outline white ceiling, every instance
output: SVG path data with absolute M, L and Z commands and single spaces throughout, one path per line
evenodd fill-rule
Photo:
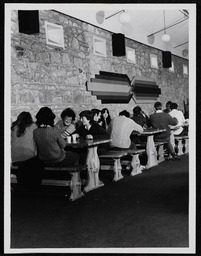
M 185 49 L 189 49 L 189 39 L 189 27 L 191 24 L 191 17 L 195 17 L 195 7 L 191 4 L 142 4 L 72 4 L 67 4 L 63 5 L 58 5 L 53 7 L 53 9 L 66 14 L 70 16 L 102 28 L 115 33 L 123 33 L 126 37 L 161 50 L 169 51 L 173 54 L 188 59 L 188 55 L 183 57 L 182 52 Z M 129 13 L 131 18 L 128 24 L 123 24 L 119 22 L 119 13 L 107 19 L 107 17 L 120 11 L 124 10 Z M 170 36 L 171 40 L 167 43 L 162 42 L 161 36 L 164 32 L 164 21 L 163 10 L 165 10 L 165 19 L 166 31 Z M 96 15 L 98 11 L 104 11 L 104 20 L 102 24 L 97 22 Z M 154 34 L 154 43 L 150 44 L 148 41 L 147 35 Z M 189 14 L 189 18 L 185 15 L 183 10 L 187 10 Z M 160 30 L 162 30 L 160 33 L 154 33 Z M 170 25 L 174 25 L 168 29 Z M 175 23 L 180 23 L 175 26 Z

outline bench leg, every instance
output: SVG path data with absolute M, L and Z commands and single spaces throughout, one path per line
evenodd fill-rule
M 114 159 L 114 176 L 113 181 L 115 181 L 115 182 L 123 178 L 123 176 L 121 172 L 122 168 L 121 164 L 120 159 Z
M 164 153 L 164 145 L 159 145 L 158 148 L 158 161 L 159 163 L 164 161 L 165 160 Z
M 142 166 L 140 165 L 139 154 L 134 154 L 136 155 L 132 155 L 131 166 L 132 170 L 130 175 L 133 176 L 137 175 L 138 174 L 142 173 Z
M 153 135 L 149 135 L 151 136 L 148 136 L 147 140 L 146 151 L 148 159 L 147 161 L 146 168 L 147 169 L 152 167 L 158 165 L 157 156 L 157 154 L 154 142 Z
M 70 200 L 73 201 L 83 196 L 84 195 L 81 190 L 81 183 L 80 176 L 79 172 L 74 172 L 70 173 L 71 175 L 70 187 L 71 191 Z
M 183 147 L 182 140 L 178 140 L 178 142 L 177 147 L 178 151 L 177 155 L 182 155 L 183 153 Z
M 187 139 L 189 138 L 185 139 L 184 148 L 184 152 L 185 154 L 189 153 L 189 139 Z

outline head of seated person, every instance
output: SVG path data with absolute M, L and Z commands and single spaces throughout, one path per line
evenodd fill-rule
M 173 101 L 170 106 L 170 110 L 177 109 L 178 107 L 177 103 L 173 103 Z
M 169 100 L 166 104 L 166 109 L 164 111 L 165 113 L 169 113 L 171 110 L 171 108 L 170 107 L 172 102 L 170 101 Z
M 142 110 L 141 107 L 137 106 L 133 108 L 133 116 L 138 116 L 143 114 L 141 114 Z
M 127 116 L 125 117 L 130 118 L 130 113 L 126 110 L 124 110 L 120 112 L 119 115 L 120 116 Z
M 94 118 L 93 112 L 89 110 L 85 110 L 83 111 L 79 114 L 80 118 L 81 121 L 84 126 L 87 127 L 91 126 L 94 121 L 93 116 Z
M 155 102 L 154 107 L 156 111 L 161 110 L 162 110 L 162 106 L 161 102 Z
M 93 115 L 93 121 L 97 123 L 99 123 L 101 119 L 101 110 L 97 109 L 93 108 L 95 109 L 92 109 L 91 111 Z
M 42 107 L 38 112 L 36 115 L 36 123 L 38 126 L 39 127 L 45 127 L 49 126 L 54 127 L 54 120 L 56 116 L 55 115 L 50 108 L 46 107 Z
M 70 108 L 66 108 L 61 114 L 61 118 L 63 122 L 64 127 L 65 126 L 68 126 L 75 121 L 75 116 L 76 118 L 75 112 Z

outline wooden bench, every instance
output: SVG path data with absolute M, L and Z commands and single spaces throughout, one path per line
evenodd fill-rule
M 189 153 L 189 136 L 187 135 L 183 135 L 185 136 L 174 136 L 175 142 L 175 151 L 177 154 L 178 155 L 186 154 Z
M 61 167 L 55 166 L 52 164 L 50 165 L 45 165 L 43 171 L 43 175 L 41 185 L 58 186 L 69 186 L 71 191 L 71 194 L 69 200 L 73 201 L 83 196 L 84 195 L 82 191 L 81 190 L 80 169 L 80 167 Z M 67 177 L 63 179 L 50 179 L 46 174 L 51 173 L 53 172 L 63 172 L 61 173 L 68 172 L 66 173 L 70 175 L 70 179 L 69 181 L 69 177 Z M 11 168 L 11 183 L 17 183 L 17 178 L 15 174 L 13 174 L 13 170 L 19 170 L 19 166 L 17 165 L 13 165 L 12 163 Z
M 109 165 L 114 172 L 114 176 L 113 181 L 115 181 L 115 182 L 123 178 L 123 176 L 121 172 L 122 171 L 121 158 L 128 155 L 132 156 L 131 165 L 132 170 L 131 172 L 131 176 L 133 176 L 138 174 L 142 172 L 142 168 L 144 168 L 140 165 L 139 154 L 146 151 L 143 149 L 123 149 L 121 150 L 112 150 L 108 151 L 103 154 L 99 156 L 101 163 L 101 170 L 104 163 L 103 159 L 109 159 L 113 161 L 113 166 Z
M 164 144 L 166 144 L 166 142 L 154 142 L 156 148 L 157 154 L 157 159 L 158 163 L 163 162 L 165 159 L 164 148 Z M 139 142 L 141 143 L 136 143 L 136 147 L 140 149 L 144 148 L 145 150 L 146 148 L 146 142 Z

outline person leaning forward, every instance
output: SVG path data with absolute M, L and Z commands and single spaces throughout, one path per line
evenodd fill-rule
M 176 118 L 171 117 L 169 114 L 162 111 L 162 106 L 161 102 L 157 102 L 154 104 L 155 112 L 155 113 L 150 115 L 150 122 L 152 127 L 156 129 L 166 129 L 166 131 L 155 135 L 154 137 L 154 141 L 159 142 L 166 142 L 167 148 L 170 154 L 172 155 L 173 159 L 173 160 L 180 159 L 178 156 L 177 157 L 170 141 L 170 136 L 171 134 L 169 125 L 177 125 L 178 122 Z

